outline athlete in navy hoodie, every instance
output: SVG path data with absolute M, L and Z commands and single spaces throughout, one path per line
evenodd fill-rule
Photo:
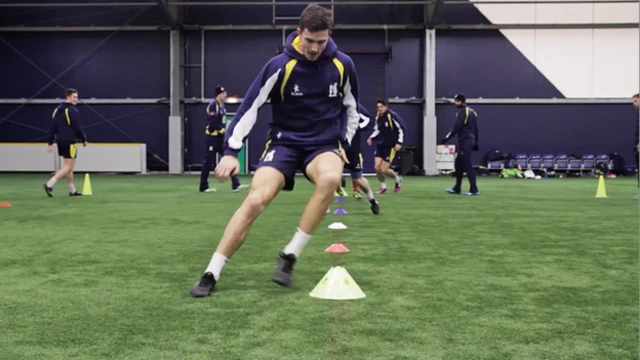
M 269 60 L 251 85 L 225 134 L 224 155 L 215 170 L 215 175 L 222 180 L 238 173 L 239 165 L 237 155 L 258 118 L 258 110 L 269 99 L 273 113 L 268 140 L 252 181 L 251 189 L 245 200 L 230 220 L 211 260 L 200 280 L 189 292 L 194 297 L 208 296 L 219 279 L 223 266 L 242 244 L 252 224 L 281 190 L 293 191 L 295 171 L 301 170 L 316 187 L 303 213 L 292 239 L 280 254 L 272 280 L 280 285 L 289 286 L 292 280 L 292 272 L 294 264 L 333 200 L 333 193 L 341 181 L 344 164 L 349 162 L 344 149 L 349 146 L 358 127 L 360 118 L 357 110 L 358 98 L 358 84 L 356 70 L 351 58 L 338 50 L 330 35 L 333 23 L 331 10 L 312 3 L 301 13 L 299 29 L 288 36 L 285 51 Z

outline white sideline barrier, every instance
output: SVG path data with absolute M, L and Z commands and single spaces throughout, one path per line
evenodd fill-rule
M 146 144 L 134 143 L 90 143 L 85 147 L 77 143 L 78 154 L 74 171 L 81 172 L 110 172 L 147 173 L 146 152 Z M 0 143 L 0 172 L 49 172 L 59 169 L 63 160 L 58 155 L 55 143 L 51 154 L 46 152 L 47 143 Z

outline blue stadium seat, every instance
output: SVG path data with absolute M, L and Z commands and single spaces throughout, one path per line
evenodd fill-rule
M 584 154 L 583 157 L 583 169 L 588 170 L 593 170 L 595 167 L 595 156 L 592 154 Z
M 555 169 L 555 156 L 552 154 L 544 154 L 542 158 L 542 166 L 546 169 Z
M 528 169 L 528 158 L 527 154 L 516 154 L 515 156 L 516 164 L 522 169 Z
M 564 171 L 568 170 L 568 156 L 565 154 L 556 154 L 556 170 L 564 170 Z
M 580 171 L 582 170 L 582 160 L 578 159 L 573 156 L 570 156 L 568 159 L 568 166 L 569 170 Z
M 504 164 L 503 161 L 499 160 L 498 161 L 494 161 L 488 162 L 487 167 L 488 169 L 492 170 L 496 170 L 496 169 L 500 170 L 503 169 Z
M 529 167 L 533 170 L 538 170 L 542 168 L 542 156 L 539 154 L 529 154 Z

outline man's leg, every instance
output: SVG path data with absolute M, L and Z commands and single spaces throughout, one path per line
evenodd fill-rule
M 476 178 L 476 174 L 472 164 L 472 153 L 471 148 L 467 149 L 469 150 L 465 149 L 465 155 L 463 159 L 463 165 L 466 173 L 469 180 L 470 186 L 470 191 L 466 195 L 478 195 L 479 191 L 477 187 Z
M 201 297 L 208 296 L 219 279 L 222 269 L 227 261 L 240 247 L 245 239 L 252 224 L 264 210 L 283 187 L 285 182 L 283 174 L 278 170 L 269 166 L 264 166 L 258 168 L 253 178 L 250 191 L 244 201 L 234 214 L 229 222 L 217 247 L 199 283 L 191 289 L 190 294 L 193 297 Z
M 371 211 L 375 214 L 379 214 L 379 204 L 375 198 L 368 181 L 365 177 L 363 177 L 361 172 L 359 173 L 352 173 L 352 177 L 354 184 L 359 184 L 366 196 L 370 204 Z
M 385 175 L 389 177 L 394 178 L 395 181 L 394 192 L 396 192 L 400 191 L 402 184 L 403 179 L 392 169 L 391 170 L 390 166 L 394 159 L 395 155 L 395 149 L 391 149 L 390 148 L 388 161 L 384 161 L 382 165 L 383 170 Z
M 376 173 L 377 179 L 379 180 L 380 184 L 380 188 L 377 192 L 377 194 L 381 194 L 385 192 L 387 190 L 383 168 L 382 166 L 384 162 L 383 158 L 376 156 L 374 158 L 374 165 Z
M 207 140 L 206 138 L 207 146 L 205 151 L 205 155 L 201 170 L 200 182 L 199 189 L 200 192 L 214 192 L 217 190 L 209 187 L 208 178 L 213 165 L 214 167 L 216 163 L 216 154 L 217 140 L 215 137 L 207 135 Z
M 69 170 L 65 177 L 66 177 L 69 189 L 70 196 L 78 196 L 83 195 L 77 191 L 74 184 L 74 174 L 73 172 L 75 164 L 76 159 L 64 159 L 64 163 L 69 165 Z
M 454 162 L 454 168 L 456 180 L 454 187 L 446 190 L 448 192 L 452 194 L 461 194 L 461 185 L 463 177 L 463 173 L 464 169 L 462 160 L 464 155 L 461 151 L 457 153 Z
M 313 233 L 322 220 L 325 214 L 327 209 L 333 201 L 333 193 L 340 184 L 344 165 L 342 159 L 335 153 L 331 151 L 326 151 L 316 154 L 311 154 L 310 159 L 304 170 L 306 175 L 314 184 L 314 191 L 305 208 L 299 222 L 297 230 L 292 239 L 286 246 L 280 255 L 276 269 L 272 276 L 272 280 L 277 283 L 284 286 L 289 286 L 291 282 L 293 266 L 295 262 L 308 242 L 311 238 Z
M 60 170 L 55 173 L 53 177 L 48 180 L 43 186 L 48 196 L 52 197 L 53 186 L 61 179 L 66 176 L 69 182 L 68 174 L 72 173 L 75 163 L 76 151 L 75 144 L 63 143 L 57 143 L 58 152 L 59 156 L 63 157 L 63 164 Z M 73 178 L 71 174 L 71 180 L 70 184 L 72 184 Z

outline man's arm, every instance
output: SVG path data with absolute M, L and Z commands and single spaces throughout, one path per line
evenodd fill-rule
M 347 56 L 345 60 L 345 71 L 346 79 L 343 88 L 344 95 L 343 98 L 343 104 L 346 108 L 347 112 L 347 119 L 348 117 L 345 139 L 348 145 L 351 145 L 351 142 L 359 125 L 360 119 L 360 115 L 358 111 L 358 106 L 359 90 L 357 72 L 354 64 L 351 58 Z
M 451 138 L 455 136 L 463 127 L 467 120 L 468 114 L 468 109 L 466 108 L 465 107 L 464 111 L 458 111 L 456 115 L 456 121 L 453 128 L 452 129 L 441 142 L 445 143 Z
M 55 119 L 56 113 L 58 109 L 55 109 L 52 115 L 51 125 L 49 129 L 48 140 L 48 144 L 50 147 L 53 143 L 58 131 L 57 120 Z
M 374 121 L 374 129 L 372 133 L 369 137 L 370 140 L 375 140 L 380 134 L 380 130 L 378 124 L 377 117 Z
M 397 144 L 398 144 L 402 145 L 404 141 L 404 136 L 406 129 L 406 127 L 401 117 L 394 112 L 393 114 L 392 112 L 392 120 L 397 130 Z
M 474 111 L 475 119 L 475 127 L 474 132 L 476 143 L 477 144 L 478 144 L 479 138 L 479 125 L 478 116 L 477 112 Z
M 83 143 L 87 143 L 87 138 L 80 119 L 79 112 L 76 108 L 65 108 L 65 116 L 67 117 L 67 121 L 71 124 L 75 134 Z
M 269 61 L 263 68 L 252 83 L 232 121 L 229 124 L 225 134 L 224 149 L 224 155 L 228 155 L 237 156 L 243 144 L 257 120 L 258 111 L 265 103 L 269 98 L 272 91 L 278 81 L 281 69 L 274 65 L 273 61 Z
M 366 108 L 359 103 L 358 106 L 358 111 L 360 116 L 359 127 L 362 130 L 366 129 L 369 125 L 371 122 L 371 117 Z

